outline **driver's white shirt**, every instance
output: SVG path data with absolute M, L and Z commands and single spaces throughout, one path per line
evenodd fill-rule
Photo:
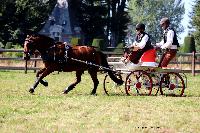
M 174 32 L 173 30 L 167 30 L 169 31 L 164 30 L 164 33 L 167 32 L 167 37 L 166 42 L 165 44 L 163 39 L 160 43 L 156 43 L 156 46 L 160 47 L 162 49 L 168 49 L 166 48 L 171 49 L 177 49 L 177 45 L 171 45 L 173 44 Z
M 139 49 L 143 49 L 144 48 L 146 44 L 149 39 L 148 35 L 146 33 L 142 38 L 141 42 L 138 43 L 136 40 L 131 46 L 136 47 L 134 46 L 141 48 Z

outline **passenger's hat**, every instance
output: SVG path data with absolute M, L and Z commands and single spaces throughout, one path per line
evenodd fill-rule
M 165 17 L 160 20 L 160 25 L 161 25 L 165 24 L 163 23 L 170 24 L 170 22 L 169 18 Z

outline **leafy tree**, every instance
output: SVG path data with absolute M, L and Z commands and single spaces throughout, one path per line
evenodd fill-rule
M 193 9 L 194 13 L 194 14 L 192 18 L 192 22 L 195 28 L 194 37 L 195 35 L 196 45 L 196 50 L 199 51 L 200 51 L 200 0 L 197 0 L 195 6 L 194 7 L 194 11 Z
M 104 38 L 104 28 L 106 24 L 106 18 L 107 10 L 105 6 L 105 3 L 100 0 L 74 0 L 70 1 L 70 6 L 73 10 L 75 13 L 76 17 L 83 32 L 85 37 L 84 43 L 86 44 L 90 44 L 91 45 L 93 39 L 96 38 Z
M 111 42 L 114 46 L 119 43 L 124 41 L 124 39 L 126 35 L 127 24 L 129 21 L 128 14 L 129 13 L 125 11 L 126 5 L 126 0 L 76 0 L 71 0 L 70 3 L 72 8 L 76 10 L 76 16 L 85 35 L 86 44 L 87 42 L 90 44 L 94 37 L 95 38 L 104 38 L 109 46 Z
M 172 27 L 174 27 L 177 33 L 178 34 L 182 32 L 184 30 L 182 25 L 180 24 L 183 17 L 185 11 L 184 6 L 182 3 L 182 0 L 133 0 L 129 2 L 129 6 L 130 10 L 129 13 L 131 17 L 132 23 L 132 29 L 129 31 L 133 34 L 131 35 L 134 36 L 135 30 L 135 25 L 140 22 L 144 23 L 146 26 L 146 31 L 151 35 L 153 44 L 154 43 L 160 41 L 162 35 L 162 31 L 160 26 L 159 23 L 161 18 L 163 17 L 167 17 L 170 19 Z
M 130 19 L 127 10 L 127 6 L 126 4 L 127 0 L 107 0 L 107 4 L 109 8 L 108 13 L 112 13 L 111 14 L 108 18 L 108 22 L 109 22 L 107 26 L 108 28 L 108 32 L 112 33 L 109 35 L 107 35 L 111 37 L 110 44 L 112 46 L 117 46 L 115 45 L 121 43 L 125 41 L 125 39 L 127 32 L 127 28 L 130 21 Z
M 195 2 L 198 0 L 193 0 L 192 10 L 193 8 L 193 10 L 189 12 L 188 16 L 190 19 L 189 20 L 189 24 L 187 26 L 188 30 L 189 28 L 188 35 L 189 35 L 193 34 L 195 30 L 194 24 L 193 21 L 194 12 Z
M 43 26 L 48 17 L 55 5 L 57 1 L 55 0 L 5 0 L 0 2 L 0 26 L 1 24 L 0 31 L 0 41 L 4 43 L 11 41 L 15 43 L 22 43 L 24 39 L 25 36 L 30 33 L 37 33 Z
M 189 35 L 184 38 L 184 43 L 183 52 L 187 53 L 196 52 L 195 45 L 195 40 L 193 35 Z
M 128 14 L 126 10 L 125 12 L 126 6 L 126 0 L 68 0 L 70 6 L 73 10 L 73 12 L 78 20 L 83 32 L 85 36 L 86 43 L 91 44 L 91 40 L 94 38 L 104 38 L 108 43 L 112 43 L 114 47 L 118 43 L 123 42 L 126 35 L 127 24 L 129 20 L 128 19 Z M 0 41 L 5 44 L 10 41 L 14 42 L 19 43 L 23 41 L 26 34 L 33 33 L 37 33 L 44 26 L 45 22 L 48 18 L 49 13 L 51 13 L 53 8 L 58 0 L 5 0 L 0 2 L 0 25 L 1 23 L 0 32 Z M 109 38 L 112 38 L 111 41 L 109 41 Z

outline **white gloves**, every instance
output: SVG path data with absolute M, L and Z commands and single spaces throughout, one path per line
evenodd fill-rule
M 137 42 L 135 42 L 131 45 L 135 47 L 136 45 L 137 47 Z
M 161 43 L 156 43 L 156 47 L 158 47 L 162 49 L 166 49 L 165 45 L 164 45 Z
M 137 43 L 136 42 L 132 42 L 134 43 L 127 48 L 130 48 L 138 46 L 137 45 Z
M 160 43 L 156 43 L 156 47 L 161 47 L 161 44 Z

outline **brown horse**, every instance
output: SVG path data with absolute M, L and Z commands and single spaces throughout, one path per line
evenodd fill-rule
M 123 81 L 115 77 L 114 73 L 113 72 L 109 67 L 106 57 L 102 52 L 98 51 L 96 51 L 94 47 L 84 46 L 77 46 L 71 47 L 61 42 L 54 43 L 54 39 L 43 35 L 28 35 L 24 43 L 24 52 L 25 56 L 24 59 L 26 60 L 30 59 L 30 54 L 35 52 L 37 49 L 41 55 L 43 62 L 45 67 L 37 72 L 36 76 L 36 80 L 34 84 L 30 89 L 28 92 L 33 93 L 39 82 L 45 86 L 48 86 L 48 82 L 44 81 L 43 80 L 44 77 L 55 71 L 60 71 L 67 72 L 76 71 L 76 78 L 75 82 L 70 85 L 65 89 L 63 93 L 66 94 L 76 86 L 81 80 L 81 75 L 83 74 L 85 70 L 87 70 L 91 77 L 93 81 L 94 85 L 94 87 L 91 93 L 92 94 L 96 94 L 96 90 L 99 83 L 98 79 L 97 78 L 97 73 L 99 70 L 99 66 L 105 70 L 106 71 L 107 71 L 111 79 L 118 84 L 123 84 Z

